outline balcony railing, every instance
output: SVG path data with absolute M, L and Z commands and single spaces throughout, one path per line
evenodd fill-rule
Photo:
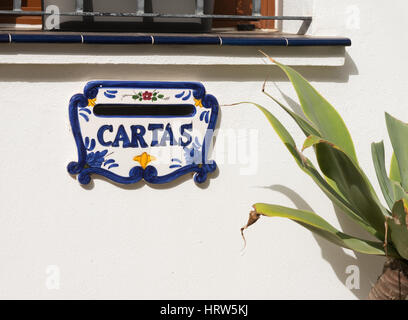
M 262 0 L 252 0 L 252 15 L 240 15 L 208 14 L 208 8 L 212 6 L 211 0 L 195 0 L 195 8 L 192 4 L 189 10 L 195 12 L 190 14 L 180 13 L 173 14 L 152 12 L 152 0 L 135 0 L 132 12 L 100 12 L 92 10 L 92 0 L 71 0 L 71 9 L 59 12 L 45 10 L 37 11 L 27 11 L 22 9 L 22 0 L 13 0 L 13 10 L 0 10 L 0 15 L 29 16 L 39 16 L 46 17 L 53 15 L 68 16 L 68 21 L 60 22 L 58 26 L 65 24 L 64 28 L 47 28 L 47 20 L 59 20 L 57 19 L 43 19 L 43 30 L 49 30 L 70 31 L 68 32 L 30 32 L 22 31 L 10 32 L 6 30 L 0 31 L 0 43 L 66 43 L 89 44 L 138 44 L 167 45 L 171 44 L 182 45 L 249 46 L 281 46 L 285 47 L 314 46 L 351 46 L 351 39 L 342 37 L 323 37 L 303 36 L 312 21 L 312 16 L 266 16 L 261 13 Z M 274 32 L 234 33 L 218 29 L 211 33 L 212 19 L 234 20 L 244 26 L 241 30 L 248 30 L 248 24 L 238 21 L 283 20 L 298 20 L 303 21 L 297 34 L 290 35 Z M 97 17 L 129 18 L 127 19 L 112 19 L 97 19 Z M 166 19 L 153 19 L 156 18 L 180 18 L 170 22 Z M 91 31 L 104 31 L 96 35 Z M 179 29 L 174 26 L 178 23 L 181 25 Z M 70 17 L 82 17 L 82 19 L 75 19 Z M 53 1 L 55 5 L 58 0 L 46 0 Z M 68 4 L 66 0 L 59 0 L 64 1 L 64 5 Z M 167 35 L 159 34 L 166 31 Z M 160 30 L 157 34 L 154 30 Z M 127 34 L 121 34 L 122 30 Z M 197 24 L 197 20 L 202 22 Z
M 117 12 L 106 12 L 84 11 L 84 0 L 71 0 L 75 2 L 75 11 L 71 12 L 59 12 L 58 15 L 63 16 L 101 17 L 135 17 L 158 18 L 190 18 L 213 19 L 244 20 L 254 21 L 267 20 L 292 20 L 311 21 L 313 17 L 307 16 L 265 16 L 261 15 L 261 0 L 252 0 L 252 15 L 231 15 L 209 14 L 204 14 L 204 0 L 196 0 L 196 9 L 194 14 L 177 14 L 155 13 L 149 13 L 145 12 L 145 0 L 136 0 L 138 8 L 136 12 L 125 12 L 121 13 Z M 32 16 L 44 16 L 53 15 L 57 13 L 42 11 L 23 11 L 21 8 L 21 0 L 13 0 L 13 10 L 0 10 L 0 15 Z

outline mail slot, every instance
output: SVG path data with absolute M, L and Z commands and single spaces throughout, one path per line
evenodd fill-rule
M 78 152 L 78 160 L 70 163 L 67 170 L 71 174 L 78 175 L 78 179 L 81 184 L 88 184 L 93 174 L 101 175 L 117 183 L 130 184 L 143 180 L 149 183 L 158 184 L 167 183 L 189 173 L 195 173 L 194 178 L 197 183 L 203 183 L 207 178 L 208 174 L 216 169 L 216 163 L 207 158 L 211 150 L 213 133 L 217 122 L 218 110 L 218 102 L 214 96 L 207 94 L 202 84 L 193 82 L 143 82 L 121 81 L 92 81 L 86 85 L 83 94 L 77 94 L 72 97 L 69 106 L 69 117 Z
M 194 105 L 182 104 L 170 105 L 166 104 L 160 105 L 132 104 L 119 104 L 115 105 L 109 104 L 97 104 L 93 109 L 96 116 L 102 116 L 108 117 L 119 116 L 126 116 L 141 117 L 145 116 L 152 117 L 187 116 L 192 116 L 196 113 L 196 109 Z

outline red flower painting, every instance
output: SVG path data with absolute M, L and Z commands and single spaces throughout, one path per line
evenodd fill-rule
M 169 98 L 170 97 L 166 97 L 162 94 L 155 90 L 153 91 L 146 91 L 144 92 L 140 91 L 137 93 L 135 92 L 132 96 L 131 94 L 132 99 L 141 101 L 145 100 L 146 101 L 150 101 L 154 102 L 160 99 L 168 100 Z M 128 96 L 130 95 L 123 95 L 123 97 Z
M 151 92 L 145 91 L 143 94 L 143 100 L 151 100 L 152 98 L 153 93 Z

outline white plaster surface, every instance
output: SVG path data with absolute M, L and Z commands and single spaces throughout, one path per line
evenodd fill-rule
M 364 236 L 339 213 L 339 219 L 331 204 L 307 176 L 302 173 L 260 112 L 250 105 L 221 108 L 220 130 L 242 130 L 236 139 L 246 146 L 245 133 L 252 129 L 259 130 L 257 149 L 251 153 L 258 169 L 250 175 L 240 174 L 249 164 L 220 164 L 218 176 L 205 188 L 196 187 L 192 179 L 165 187 L 119 187 L 98 178 L 90 188 L 83 188 L 66 171 L 66 164 L 77 156 L 68 121 L 68 101 L 73 94 L 81 91 L 86 81 L 96 79 L 203 81 L 209 93 L 216 95 L 221 105 L 241 101 L 254 101 L 266 106 L 286 124 L 300 145 L 303 141 L 302 134 L 282 111 L 261 93 L 262 82 L 268 77 L 267 90 L 284 102 L 278 88 L 287 95 L 286 99 L 296 99 L 292 88 L 281 72 L 275 66 L 267 66 L 253 53 L 254 65 L 179 64 L 164 60 L 160 65 L 154 62 L 138 63 L 137 56 L 115 52 L 104 56 L 105 65 L 80 63 L 81 53 L 74 46 L 63 57 L 76 62 L 70 65 L 49 61 L 30 63 L 42 50 L 39 46 L 31 45 L 32 53 L 14 48 L 16 55 L 11 55 L 5 44 L 0 49 L 0 137 L 0 298 L 82 298 L 267 299 L 346 299 L 365 298 L 382 268 L 383 259 L 359 255 L 338 248 L 313 235 L 291 221 L 263 218 L 247 232 L 247 249 L 241 254 L 243 243 L 239 232 L 254 202 L 267 202 L 312 209 L 333 224 L 352 234 Z M 387 158 L 390 159 L 390 146 L 385 129 L 384 110 L 406 121 L 407 66 L 405 32 L 408 22 L 404 17 L 408 9 L 408 2 L 401 0 L 391 2 L 360 0 L 330 1 L 313 2 L 313 13 L 316 23 L 313 27 L 314 34 L 350 36 L 354 45 L 347 49 L 344 67 L 303 66 L 297 67 L 341 113 L 353 136 L 361 164 L 379 192 L 370 155 L 370 142 L 385 139 Z M 359 265 L 361 279 L 360 290 L 350 290 L 345 285 L 348 265 Z M 350 5 L 359 8 L 359 28 L 349 22 L 347 15 Z M 230 157 L 234 152 L 234 143 L 229 143 L 224 154 Z M 99 47 L 95 46 L 95 55 L 100 55 Z M 223 145 L 218 140 L 215 151 Z M 59 278 L 58 290 L 53 281 Z M 20 64 L 9 64 L 15 58 Z
M 20 44 L 15 43 L 11 44 L 4 44 L 0 53 L 0 61 L 5 64 L 97 64 L 154 65 L 258 65 L 272 64 L 266 59 L 259 59 L 263 56 L 258 52 L 261 50 L 289 65 L 343 66 L 345 62 L 345 52 L 344 47 L 266 47 L 253 46 L 249 47 L 202 45 L 195 46 L 159 45 L 112 45 L 70 44 Z

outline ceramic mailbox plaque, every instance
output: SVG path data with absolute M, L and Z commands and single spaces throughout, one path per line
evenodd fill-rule
M 158 184 L 167 183 L 183 175 L 194 172 L 194 180 L 198 183 L 205 182 L 208 174 L 216 169 L 216 163 L 207 158 L 218 115 L 218 103 L 214 96 L 206 94 L 204 86 L 200 83 L 188 82 L 145 82 L 123 81 L 92 81 L 85 86 L 84 93 L 75 95 L 71 98 L 69 108 L 69 117 L 78 152 L 78 160 L 68 164 L 68 173 L 77 174 L 80 184 L 89 184 L 92 174 L 100 175 L 120 184 L 133 184 L 143 179 L 149 183 Z

